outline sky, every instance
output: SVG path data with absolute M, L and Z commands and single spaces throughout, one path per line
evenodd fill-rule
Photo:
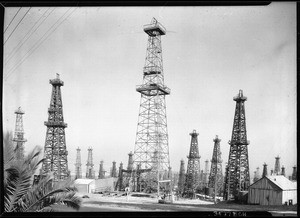
M 200 168 L 204 170 L 205 160 L 211 160 L 215 136 L 219 135 L 224 169 L 228 158 L 235 106 L 233 99 L 241 89 L 248 99 L 245 104 L 247 136 L 249 141 L 248 150 L 251 181 L 258 166 L 262 174 L 263 163 L 268 163 L 268 170 L 274 169 L 275 157 L 279 154 L 281 165 L 285 165 L 286 175 L 291 175 L 293 166 L 297 164 L 296 129 L 296 2 L 274 2 L 267 6 L 145 7 L 43 7 L 5 8 L 4 34 L 3 105 L 3 131 L 14 131 L 16 118 L 14 112 L 20 106 L 25 112 L 23 119 L 26 141 L 25 153 L 37 145 L 44 147 L 46 131 L 43 121 L 47 121 L 52 88 L 48 79 L 54 79 L 58 72 L 65 85 L 61 87 L 64 119 L 68 126 L 65 130 L 68 154 L 68 164 L 71 174 L 75 174 L 76 148 L 81 148 L 82 171 L 85 176 L 88 148 L 92 146 L 96 175 L 98 175 L 100 161 L 104 160 L 104 169 L 108 172 L 114 160 L 118 167 L 121 161 L 127 166 L 129 152 L 134 150 L 139 108 L 140 94 L 134 90 L 136 86 L 142 84 L 148 34 L 143 32 L 143 25 L 149 24 L 154 16 L 167 30 L 167 34 L 162 37 L 162 50 L 165 84 L 171 89 L 171 93 L 166 99 L 167 123 L 168 127 L 170 164 L 174 171 L 179 171 L 181 158 L 185 161 L 186 166 L 191 141 L 190 134 L 194 129 L 199 133 L 198 142 L 200 157 Z

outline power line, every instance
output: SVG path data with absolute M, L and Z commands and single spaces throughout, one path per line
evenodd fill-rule
M 8 78 L 29 56 L 33 54 L 36 49 L 53 33 L 64 21 L 74 13 L 77 8 L 75 8 L 70 14 L 55 27 L 41 42 L 38 43 L 40 44 L 34 44 L 36 45 L 35 49 L 34 46 L 27 52 L 21 61 L 18 65 L 14 67 L 8 72 L 6 77 L 5 80 L 9 79 Z M 56 22 L 55 24 L 51 26 L 48 30 L 38 41 L 40 41 L 53 26 L 60 20 L 61 20 L 68 11 L 72 9 L 71 8 L 65 12 Z M 33 50 L 29 55 L 29 53 L 33 48 Z
M 21 62 L 17 65 L 11 68 L 11 69 L 7 74 L 6 79 L 10 76 L 10 72 L 11 73 L 17 69 L 27 58 L 28 57 L 33 53 L 33 51 L 30 55 L 29 53 L 33 50 L 34 51 L 39 46 L 41 41 L 44 37 L 58 22 L 65 16 L 67 12 L 71 10 L 71 8 L 69 9 L 54 23 L 43 35 L 29 50 L 21 60 Z
M 44 18 L 42 21 L 26 39 L 24 42 L 23 40 L 36 25 L 41 19 L 50 9 L 51 8 L 48 8 L 39 19 L 32 27 L 27 33 L 20 41 L 18 44 L 8 55 L 6 59 L 5 64 L 7 64 L 12 57 L 17 53 L 16 51 L 20 49 L 25 43 L 36 31 L 44 22 L 48 17 L 56 8 L 55 8 L 45 17 Z
M 19 22 L 18 23 L 11 33 L 5 41 L 4 44 L 5 46 L 5 44 L 9 39 L 13 33 L 14 32 L 21 22 L 25 17 L 31 8 L 32 7 L 30 7 Z
M 14 19 L 21 9 L 22 8 L 21 6 L 14 16 L 6 28 L 5 27 L 4 34 Z

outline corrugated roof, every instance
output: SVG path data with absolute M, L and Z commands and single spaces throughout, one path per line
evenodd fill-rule
M 277 175 L 273 176 L 267 176 L 268 179 L 276 185 L 283 190 L 292 190 L 297 189 L 297 183 L 295 182 L 293 182 L 288 179 L 282 175 Z
M 76 184 L 89 184 L 95 180 L 91 179 L 77 179 L 73 182 Z

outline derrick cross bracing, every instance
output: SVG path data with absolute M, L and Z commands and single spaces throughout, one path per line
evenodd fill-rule
M 228 164 L 225 181 L 224 192 L 224 199 L 230 199 L 232 195 L 233 197 L 237 198 L 239 191 L 247 191 L 250 184 L 249 168 L 248 155 L 248 147 L 247 147 L 250 142 L 247 140 L 246 125 L 245 110 L 244 103 L 247 99 L 247 97 L 243 96 L 243 91 L 239 89 L 239 94 L 232 99 L 237 102 L 236 103 L 235 113 L 234 118 L 232 134 L 231 140 L 229 141 L 230 147 L 229 155 Z
M 54 177 L 53 181 L 56 182 L 67 179 L 69 177 L 70 173 L 68 169 L 68 164 L 67 157 L 68 153 L 66 148 L 65 135 L 65 129 L 68 125 L 64 122 L 63 115 L 63 107 L 62 102 L 61 91 L 60 87 L 64 85 L 64 83 L 59 77 L 58 73 L 56 78 L 49 81 L 52 86 L 52 93 L 51 97 L 50 106 L 48 109 L 48 121 L 44 122 L 47 127 L 46 137 L 44 151 L 44 159 L 42 167 L 42 174 L 44 175 L 49 172 L 53 172 Z
M 185 171 L 184 160 L 181 160 L 180 165 L 179 177 L 178 182 L 178 193 L 182 196 L 184 190 L 185 178 Z
M 81 161 L 81 152 L 80 154 L 81 149 L 79 147 L 75 150 L 77 150 L 77 154 L 75 166 L 75 178 L 77 179 L 82 178 L 82 171 L 81 164 L 82 166 Z
M 143 173 L 147 173 L 151 172 L 152 169 L 141 169 L 139 164 L 136 169 L 128 169 L 127 167 L 127 170 L 123 169 L 123 165 L 121 162 L 119 169 L 119 174 L 118 179 L 116 185 L 116 190 L 121 191 L 123 191 L 126 187 L 130 187 L 130 190 L 133 191 L 139 192 L 143 190 L 148 187 L 144 187 L 147 185 L 143 179 L 141 182 L 141 176 Z
M 153 190 L 157 189 L 158 180 L 162 179 L 170 167 L 169 152 L 167 126 L 166 109 L 165 96 L 170 94 L 170 89 L 164 85 L 164 79 L 162 55 L 161 36 L 166 34 L 165 28 L 153 17 L 151 24 L 145 25 L 144 27 L 144 31 L 148 36 L 147 50 L 144 68 L 143 69 L 143 84 L 136 87 L 136 91 L 141 94 L 140 106 L 139 113 L 135 145 L 133 161 L 135 168 L 140 165 L 140 168 L 147 169 L 152 169 L 149 173 L 145 173 L 141 179 L 145 182 L 148 189 Z
M 218 195 L 220 196 L 223 189 L 223 182 L 222 167 L 222 163 L 220 147 L 220 143 L 221 139 L 220 140 L 216 134 L 216 138 L 214 140 L 213 138 L 214 144 L 213 153 L 211 163 L 211 168 L 209 178 L 208 188 L 213 188 L 213 193 L 214 195 Z
M 280 158 L 278 155 L 276 158 L 275 156 L 275 161 L 274 174 L 276 175 L 280 175 Z
M 86 166 L 87 167 L 86 170 L 86 178 L 91 179 L 95 179 L 95 173 L 93 161 L 93 155 L 92 150 L 93 150 L 90 146 L 88 149 L 88 158 Z
M 184 189 L 184 195 L 190 198 L 194 196 L 196 190 L 200 184 L 200 158 L 198 146 L 198 133 L 196 133 L 196 129 L 192 131 L 194 132 L 190 133 L 191 137 L 191 141 L 190 148 L 189 156 L 187 156 L 188 160 L 187 170 L 186 175 L 186 179 Z
M 23 114 L 25 114 L 25 112 L 19 107 L 15 112 L 16 116 L 16 120 L 14 136 L 13 140 L 15 148 L 14 147 L 15 153 L 16 160 L 17 159 L 24 159 L 24 145 L 27 140 L 24 138 L 23 119 Z

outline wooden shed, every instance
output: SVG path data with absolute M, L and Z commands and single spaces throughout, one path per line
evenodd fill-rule
M 275 176 L 270 176 L 264 177 L 258 180 L 249 187 L 248 198 L 248 204 L 271 205 L 295 204 L 297 204 L 297 183 L 289 180 L 282 175 L 277 175 Z

